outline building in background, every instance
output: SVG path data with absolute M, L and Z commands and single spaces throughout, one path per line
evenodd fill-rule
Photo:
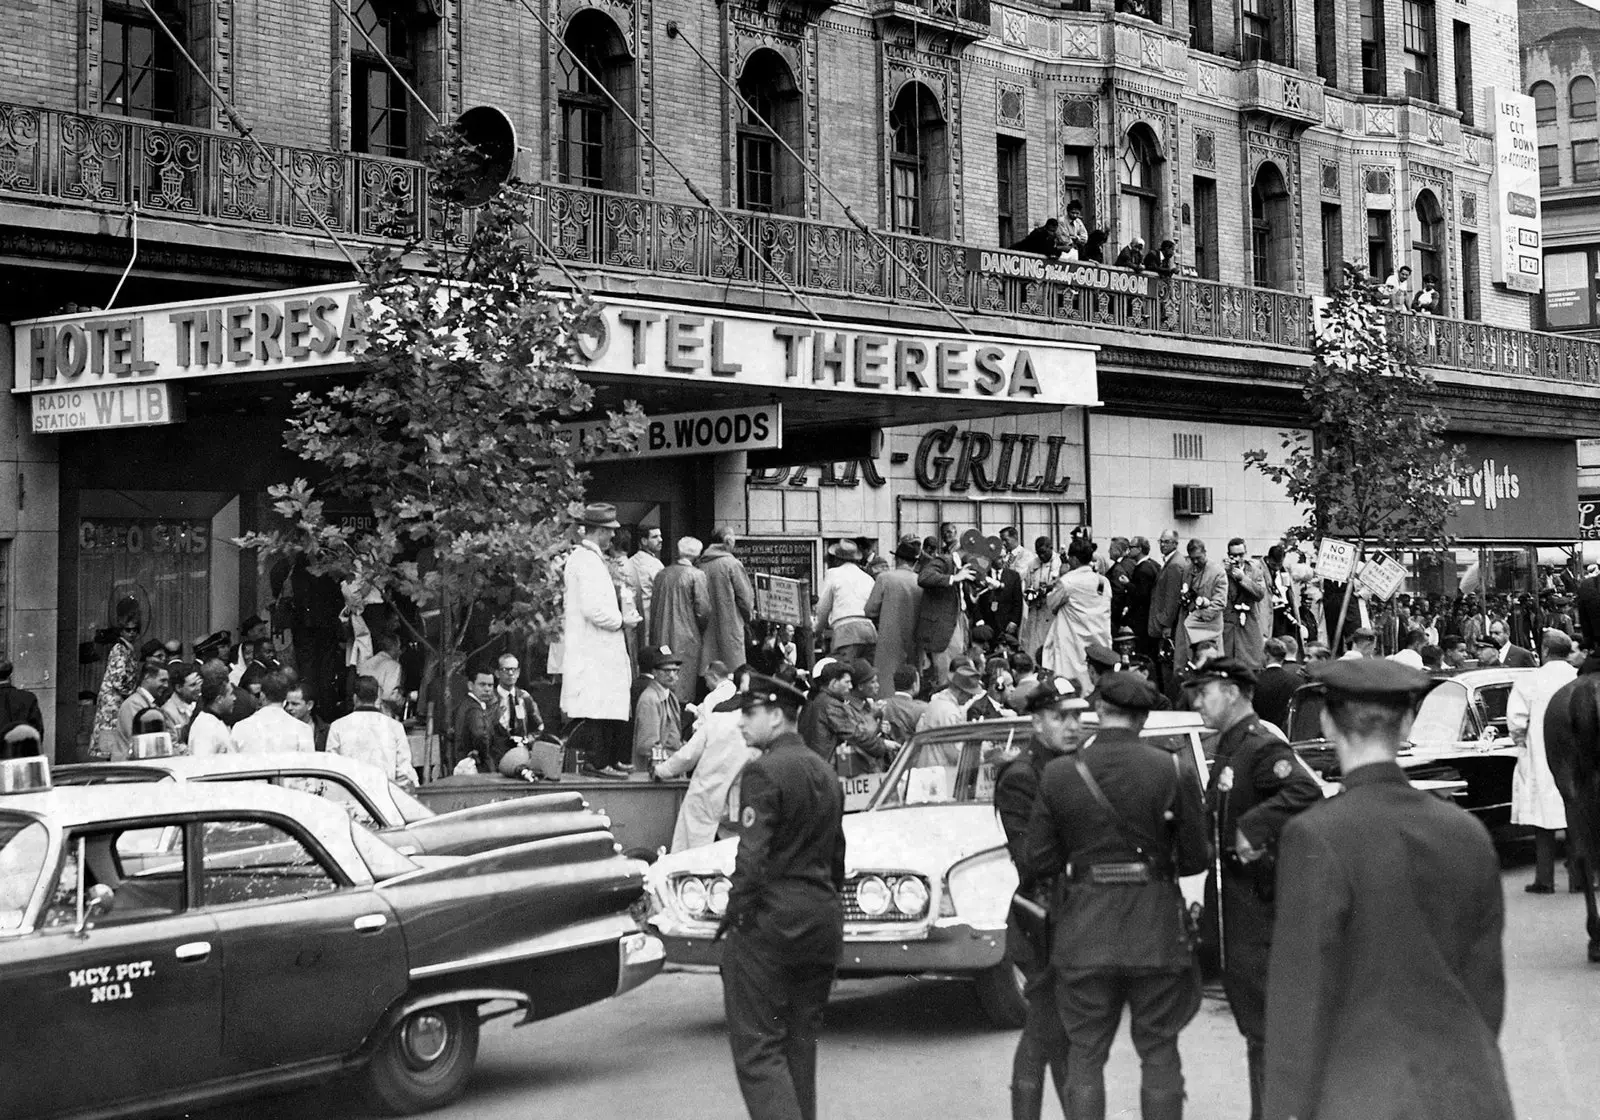
M 1524 87 L 1536 104 L 1545 253 L 1546 283 L 1539 309 L 1539 325 L 1550 331 L 1600 337 L 1600 118 L 1597 114 L 1597 83 L 1600 79 L 1600 10 L 1574 0 L 1518 0 Z
M 350 374 L 269 345 L 316 298 L 285 291 L 349 284 L 353 271 L 320 223 L 357 255 L 388 234 L 385 199 L 396 200 L 417 234 L 439 235 L 418 160 L 430 123 L 406 83 L 444 120 L 491 105 L 516 129 L 521 175 L 537 184 L 536 234 L 622 319 L 590 371 L 603 404 L 633 396 L 653 415 L 712 414 L 782 405 L 781 445 L 690 440 L 659 459 L 598 464 L 593 491 L 670 538 L 725 522 L 759 530 L 775 566 L 838 536 L 929 530 L 949 510 L 990 534 L 1005 524 L 1154 537 L 1165 526 L 1218 542 L 1240 532 L 1261 550 L 1289 520 L 1285 503 L 1237 461 L 1301 421 L 1297 380 L 1309 361 L 1310 302 L 1351 258 L 1381 278 L 1403 263 L 1438 278 L 1444 315 L 1394 317 L 1445 390 L 1453 431 L 1518 443 L 1496 454 L 1570 463 L 1572 441 L 1600 428 L 1600 342 L 1532 332 L 1536 295 L 1494 281 L 1491 92 L 1522 93 L 1516 12 L 1503 2 L 1416 0 L 1077 0 L 1064 6 L 990 0 L 733 0 L 715 5 L 653 0 L 160 0 L 154 9 L 265 146 L 248 143 L 144 8 L 116 0 L 18 0 L 0 35 L 0 286 L 13 391 L 0 415 L 0 630 L 66 751 L 82 739 L 80 697 L 97 685 L 114 595 L 137 585 L 185 642 L 267 605 L 278 588 L 230 539 L 271 517 L 266 487 L 303 471 L 280 439 L 294 393 Z M 1132 240 L 1176 242 L 1178 271 L 1135 273 L 1002 251 L 1074 200 L 1107 236 L 1107 261 Z M 197 369 L 133 351 L 134 321 L 171 335 L 172 314 L 251 332 L 234 357 Z M 52 410 L 64 391 L 102 392 L 157 385 L 164 409 L 75 405 Z M 35 378 L 37 350 L 75 328 L 103 350 L 50 349 L 55 376 Z M 1521 543 L 1575 538 L 1576 519 L 1558 510 Z M 1001 390 L 975 372 L 985 347 L 1006 365 Z M 1042 378 L 1036 394 L 1017 370 L 1024 350 Z M 342 335 L 348 305 L 324 313 Z

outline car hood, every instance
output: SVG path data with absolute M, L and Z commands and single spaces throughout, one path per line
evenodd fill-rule
M 842 820 L 846 843 L 846 874 L 861 870 L 905 870 L 923 873 L 936 885 L 951 866 L 973 855 L 1004 846 L 1006 839 L 991 804 L 897 807 L 849 815 Z M 652 885 L 677 872 L 732 874 L 737 851 L 737 838 L 661 857 L 651 868 Z
M 610 822 L 607 816 L 582 808 L 567 808 L 564 801 L 542 802 L 540 798 L 528 797 L 482 805 L 444 814 L 380 832 L 381 836 L 403 854 L 471 855 L 513 845 L 583 833 L 609 830 Z

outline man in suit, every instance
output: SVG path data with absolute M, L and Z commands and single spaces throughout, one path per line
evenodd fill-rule
M 490 719 L 490 706 L 495 690 L 493 671 L 481 667 L 469 675 L 467 695 L 457 709 L 452 734 L 452 752 L 448 768 L 451 773 L 467 758 L 471 758 L 480 774 L 494 771 L 490 759 L 491 740 Z
M 961 584 L 972 578 L 972 570 L 963 566 L 952 545 L 929 538 L 924 541 L 924 553 L 917 569 L 917 581 L 922 593 L 915 632 L 915 641 L 920 655 L 929 662 L 931 683 L 942 688 L 949 675 L 952 641 L 957 632 L 957 620 L 961 610 L 962 594 Z
M 1153 652 L 1148 654 L 1160 677 L 1160 686 L 1170 699 L 1176 698 L 1177 682 L 1162 648 L 1165 642 L 1173 642 L 1181 608 L 1182 591 L 1187 565 L 1178 552 L 1178 533 L 1170 528 L 1159 536 L 1160 567 L 1152 597 L 1146 636 L 1152 645 Z
M 492 765 L 502 775 L 527 778 L 526 770 L 548 779 L 558 778 L 559 764 L 548 758 L 540 761 L 530 749 L 545 727 L 541 712 L 530 693 L 519 686 L 520 664 L 516 656 L 508 652 L 501 655 L 497 661 L 495 685 L 489 711 Z
M 1159 643 L 1149 634 L 1152 605 L 1162 568 L 1161 564 L 1151 556 L 1150 543 L 1146 537 L 1136 536 L 1130 539 L 1129 546 L 1132 565 L 1122 624 L 1134 633 L 1134 650 L 1155 662 L 1159 652 Z
M 1254 693 L 1254 710 L 1261 719 L 1271 723 L 1287 734 L 1288 714 L 1291 699 L 1298 688 L 1307 682 L 1297 666 L 1293 668 L 1286 663 L 1289 653 L 1289 643 L 1296 641 L 1291 637 L 1269 638 L 1263 645 L 1266 666 L 1259 672 Z
M 15 687 L 11 682 L 14 670 L 13 662 L 4 652 L 0 652 L 0 758 L 41 753 L 44 727 L 41 711 L 36 696 L 31 691 Z
M 1327 690 L 1322 729 L 1336 746 L 1345 791 L 1295 816 L 1282 831 L 1276 920 L 1267 985 L 1266 1116 L 1271 1120 L 1314 1117 L 1318 1120 L 1508 1120 L 1514 1115 L 1497 1038 L 1504 1014 L 1503 905 L 1499 859 L 1485 827 L 1462 809 L 1411 786 L 1395 758 L 1410 733 L 1416 700 L 1434 683 L 1424 674 L 1384 658 L 1326 663 L 1316 674 Z
M 1529 649 L 1510 643 L 1507 623 L 1499 619 L 1490 623 L 1487 636 L 1489 643 L 1493 645 L 1496 651 L 1495 662 L 1509 668 L 1533 668 L 1538 666 L 1538 660 Z
M 987 557 L 975 556 L 971 562 L 977 572 L 976 582 L 979 587 L 971 607 L 970 616 L 974 624 L 988 625 L 997 643 L 1007 639 L 1018 641 L 1023 617 L 1023 593 L 1021 575 L 1007 567 L 992 565 Z

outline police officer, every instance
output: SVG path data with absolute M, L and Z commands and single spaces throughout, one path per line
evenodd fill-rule
M 1434 683 L 1422 673 L 1385 658 L 1332 662 L 1312 670 L 1327 688 L 1322 726 L 1340 758 L 1344 791 L 1291 820 L 1283 830 L 1278 913 L 1268 975 L 1266 1115 L 1270 1120 L 1504 1120 L 1515 1116 L 1497 1038 L 1504 1014 L 1503 901 L 1499 861 L 1487 829 L 1463 809 L 1412 787 L 1395 759 L 1411 730 L 1414 703 Z
M 1032 717 L 1034 733 L 1027 750 L 1004 767 L 995 784 L 994 801 L 1019 878 L 1019 894 L 1048 901 L 1050 885 L 1033 880 L 1027 871 L 1025 854 L 1027 834 L 1043 771 L 1049 762 L 1077 748 L 1080 732 L 1079 713 L 1089 707 L 1070 680 L 1059 678 L 1038 682 L 1020 696 L 1022 710 Z M 1046 1067 L 1050 1069 L 1064 1113 L 1067 1107 L 1065 1087 L 1067 1042 L 1055 999 L 1055 976 L 1049 965 L 1048 945 L 1034 942 L 1014 919 L 1007 931 L 1007 947 L 1013 961 L 1024 972 L 1028 1009 L 1014 1059 L 1011 1087 L 1012 1120 L 1040 1120 Z
M 1219 731 L 1206 797 L 1212 821 L 1215 862 L 1206 895 L 1218 924 L 1224 988 L 1236 1023 L 1246 1041 L 1252 1120 L 1262 1120 L 1267 965 L 1273 928 L 1276 857 L 1280 832 L 1290 817 L 1322 800 L 1319 785 L 1288 744 L 1263 728 L 1251 704 L 1257 675 L 1247 663 L 1225 656 L 1208 661 L 1183 681 L 1188 698 L 1207 726 Z
M 1068 1120 L 1104 1120 L 1106 1102 L 1103 1071 L 1125 1005 L 1130 1009 L 1132 1038 L 1141 1058 L 1141 1110 L 1144 1120 L 1181 1120 L 1185 1090 L 1176 1038 L 1200 1007 L 1201 991 L 1178 876 L 1200 873 L 1208 861 L 1202 789 L 1175 753 L 1138 737 L 1149 711 L 1159 704 L 1154 688 L 1133 673 L 1119 672 L 1102 677 L 1098 689 L 1099 731 L 1077 751 L 1046 764 L 1029 830 L 1026 863 L 1032 877 L 1055 876 L 1070 868 L 1070 884 L 1054 913 L 1052 955 L 1058 1006 L 1068 1038 Z
M 726 913 L 717 936 L 728 936 L 721 963 L 729 1038 L 740 1088 L 752 1120 L 814 1120 L 816 1113 L 816 1043 L 842 943 L 845 845 L 842 829 L 843 796 L 834 770 L 808 747 L 796 726 L 805 695 L 782 681 L 753 673 L 745 691 L 716 706 L 717 711 L 741 710 L 740 727 L 747 744 L 764 752 L 745 766 L 741 776 L 741 833 Z

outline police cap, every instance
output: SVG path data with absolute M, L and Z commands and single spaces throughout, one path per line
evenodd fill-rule
M 763 705 L 779 707 L 795 713 L 806 703 L 806 696 L 796 688 L 775 678 L 758 674 L 750 674 L 746 690 L 715 706 L 714 710 L 718 712 L 745 710 Z
M 1253 688 L 1257 682 L 1256 672 L 1249 664 L 1237 658 L 1224 656 L 1210 659 L 1184 677 L 1183 688 L 1195 688 L 1213 680 L 1230 681 L 1242 686 Z
M 1161 706 L 1162 696 L 1138 674 L 1126 671 L 1118 671 L 1102 676 L 1095 691 L 1098 699 L 1111 706 L 1129 711 L 1148 712 Z
M 682 666 L 683 658 L 674 654 L 670 647 L 663 645 L 658 647 L 647 647 L 640 652 L 638 658 L 640 669 L 645 672 L 651 672 L 657 669 L 672 666 Z
M 1359 658 L 1314 664 L 1309 668 L 1312 679 L 1323 684 L 1328 696 L 1346 700 L 1367 701 L 1398 706 L 1407 705 L 1432 688 L 1435 682 L 1431 677 L 1406 665 L 1384 658 Z
M 1041 680 L 1026 691 L 1020 699 L 1023 711 L 1028 714 L 1049 710 L 1069 712 L 1081 711 L 1090 707 L 1080 694 L 1075 684 L 1070 679 L 1057 677 Z
M 1085 651 L 1085 657 L 1088 663 L 1106 671 L 1112 671 L 1118 669 L 1121 663 L 1121 659 L 1115 651 L 1100 643 L 1095 642 L 1089 644 Z

